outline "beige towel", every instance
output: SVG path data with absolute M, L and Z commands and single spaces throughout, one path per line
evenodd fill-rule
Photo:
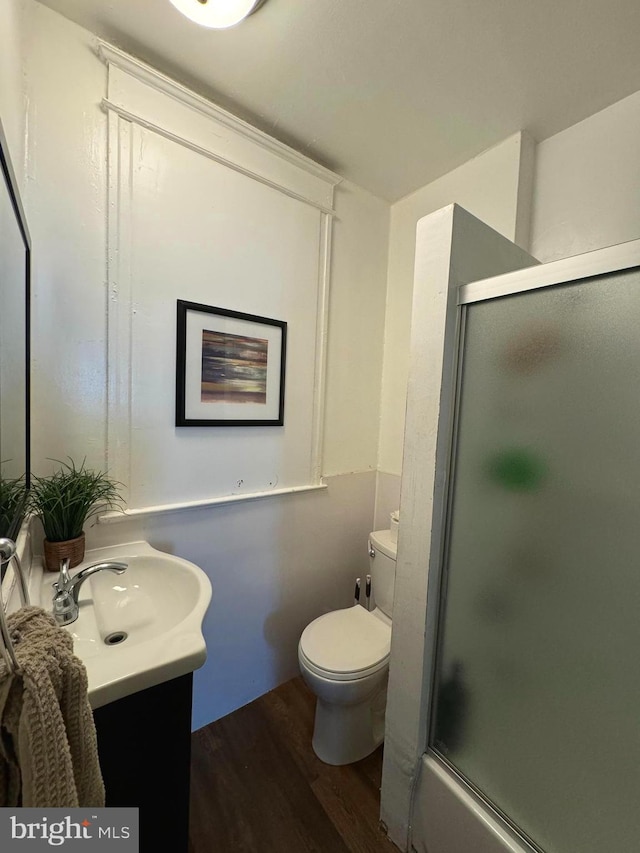
M 87 674 L 83 662 L 73 654 L 72 636 L 56 623 L 51 614 L 38 607 L 29 606 L 9 615 L 7 621 L 19 666 L 18 673 L 9 673 L 4 662 L 0 660 L 0 807 L 104 807 L 105 791 L 99 764 L 95 726 L 87 692 Z

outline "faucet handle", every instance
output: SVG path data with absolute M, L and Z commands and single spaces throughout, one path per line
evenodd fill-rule
M 70 557 L 61 558 L 60 565 L 60 570 L 56 588 L 62 590 L 66 589 L 70 580 L 69 570 L 70 562 Z
M 76 620 L 78 613 L 78 608 L 71 594 L 59 587 L 57 583 L 54 583 L 54 587 L 57 591 L 53 599 L 53 614 L 57 624 L 66 625 Z

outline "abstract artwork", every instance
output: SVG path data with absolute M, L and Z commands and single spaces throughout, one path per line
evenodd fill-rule
M 268 340 L 225 333 L 204 329 L 202 333 L 202 359 L 201 398 L 202 402 L 214 402 L 218 401 L 242 403 L 255 403 L 266 404 L 268 348 Z
M 286 337 L 287 325 L 284 321 L 178 300 L 177 309 L 176 426 L 279 426 L 283 425 Z

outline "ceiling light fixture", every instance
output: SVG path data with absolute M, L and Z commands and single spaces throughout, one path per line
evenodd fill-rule
M 210 28 L 227 28 L 236 25 L 258 8 L 266 0 L 169 0 L 173 5 L 187 17 L 199 25 Z

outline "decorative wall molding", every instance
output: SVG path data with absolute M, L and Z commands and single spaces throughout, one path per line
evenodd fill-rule
M 242 501 L 321 488 L 328 310 L 330 281 L 333 189 L 341 178 L 218 108 L 163 75 L 105 43 L 99 42 L 99 56 L 109 65 L 107 97 L 101 102 L 108 116 L 108 306 L 107 465 L 117 479 L 131 487 L 127 496 L 130 508 L 126 513 L 106 514 L 101 521 Z M 135 506 L 135 467 L 131 450 L 135 416 L 133 406 L 133 321 L 136 303 L 136 282 L 132 279 L 134 182 L 140 145 L 137 127 L 150 132 L 319 212 L 317 237 L 309 242 L 309 250 L 317 259 L 317 278 L 315 298 L 315 341 L 309 341 L 308 352 L 313 354 L 313 373 L 311 435 L 308 447 L 308 482 L 297 485 L 238 495 L 214 494 L 209 498 L 150 506 Z
M 250 141 L 270 151 L 283 159 L 334 186 L 342 181 L 342 177 L 305 156 L 202 97 L 153 68 L 104 41 L 97 39 L 97 54 L 107 65 L 119 68 L 157 90 L 166 94 L 241 135 Z
M 108 296 L 107 317 L 107 442 L 106 447 L 107 467 L 127 489 L 131 481 L 131 459 L 130 446 L 132 383 L 131 379 L 132 315 L 131 268 L 131 157 L 131 123 L 123 120 L 114 112 L 108 114 L 108 176 L 107 263 Z
M 326 369 L 330 278 L 332 218 L 324 213 L 321 217 L 319 251 L 319 280 L 317 308 L 316 339 L 316 358 L 314 388 L 313 434 L 311 452 L 313 482 L 319 482 L 322 475 L 323 441 L 324 435 Z
M 162 127 L 148 120 L 119 106 L 104 98 L 101 106 L 108 112 L 114 112 L 122 118 L 154 132 L 169 140 L 188 148 L 194 152 L 225 166 L 301 202 L 308 204 L 331 216 L 335 214 L 333 208 L 322 205 L 310 198 L 291 190 L 287 187 L 256 172 L 245 168 L 233 160 L 218 154 Z
M 202 500 L 180 502 L 155 506 L 150 506 L 131 509 L 126 509 L 121 512 L 110 511 L 99 516 L 98 521 L 103 524 L 111 524 L 121 522 L 133 518 L 148 517 L 162 514 L 187 510 L 249 502 L 263 499 L 328 489 L 327 483 L 316 484 L 250 493 L 225 496 Z

